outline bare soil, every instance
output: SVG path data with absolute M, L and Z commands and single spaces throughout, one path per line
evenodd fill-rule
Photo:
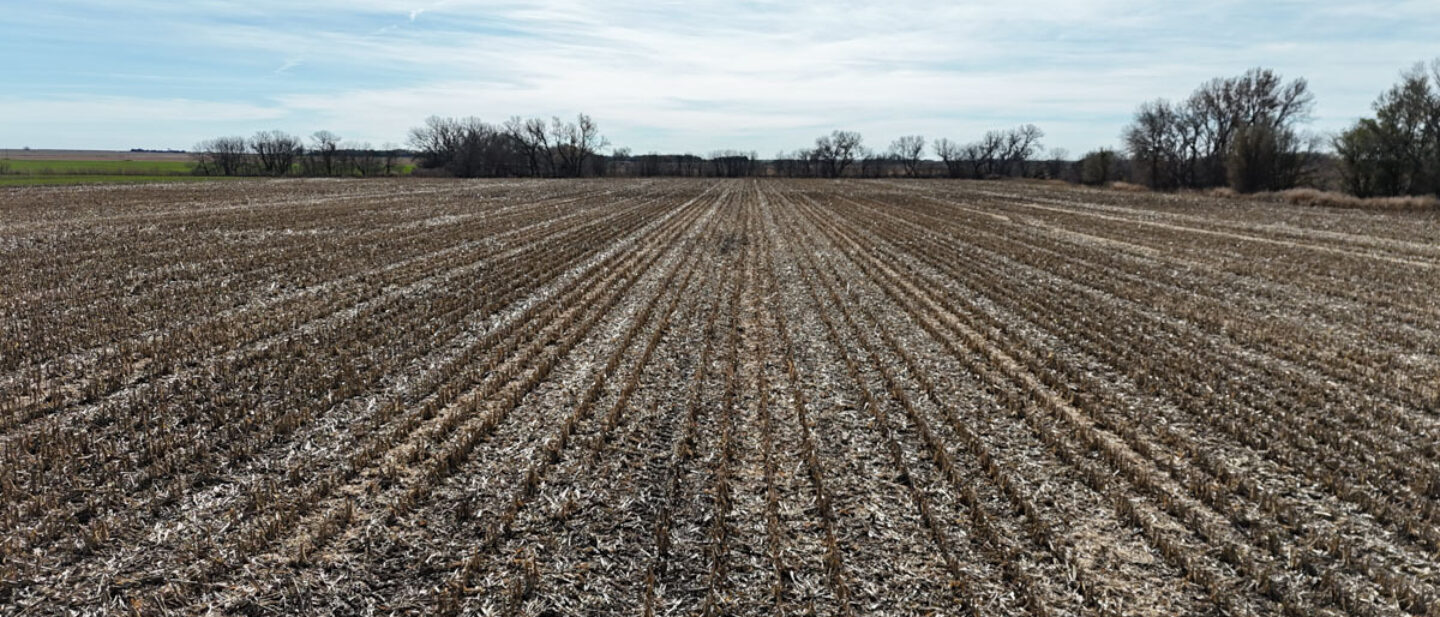
M 293 181 L 0 189 L 0 486 L 0 615 L 1440 615 L 1440 215 L 1373 212 L 996 182 L 709 180 L 464 181 Z

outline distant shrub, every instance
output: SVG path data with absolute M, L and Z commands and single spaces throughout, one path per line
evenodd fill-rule
M 5 160 L 0 160 L 0 175 L 4 175 L 10 173 L 10 163 Z
M 1083 184 L 1098 186 L 1104 185 L 1118 175 L 1117 165 L 1118 159 L 1116 154 L 1113 150 L 1105 149 L 1100 149 L 1087 153 L 1080 162 L 1080 177 Z
M 1299 184 L 1311 162 L 1312 152 L 1306 139 L 1292 129 L 1262 125 L 1241 126 L 1233 137 L 1225 163 L 1229 187 L 1240 193 L 1248 193 L 1284 190 Z

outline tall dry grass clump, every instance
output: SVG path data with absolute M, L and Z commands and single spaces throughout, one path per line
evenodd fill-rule
M 1247 194 L 1238 192 L 1228 187 L 1218 187 L 1202 192 L 1205 196 L 1223 199 L 1254 199 L 1271 202 L 1311 207 L 1321 207 L 1383 211 L 1440 211 L 1440 198 L 1431 195 L 1415 196 L 1373 197 L 1363 198 L 1341 192 L 1309 188 L 1295 188 L 1282 191 L 1253 193 Z
M 1310 188 L 1298 188 L 1276 192 L 1259 194 L 1259 198 L 1303 206 L 1396 211 L 1417 211 L 1440 210 L 1440 200 L 1433 196 L 1407 196 L 1362 198 L 1340 192 L 1326 191 Z
M 1121 181 L 1111 182 L 1109 186 L 1112 190 L 1127 192 L 1150 192 L 1149 188 L 1145 186 Z

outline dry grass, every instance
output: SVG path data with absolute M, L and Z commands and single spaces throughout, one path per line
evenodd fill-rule
M 1217 187 L 1206 190 L 1193 192 L 1193 194 L 1222 199 L 1246 199 L 1288 204 L 1300 206 L 1383 211 L 1425 211 L 1440 210 L 1440 200 L 1433 196 L 1412 196 L 1361 198 L 1344 193 L 1310 188 L 1298 188 L 1281 191 L 1246 194 L 1240 193 L 1228 187 Z
M 1362 198 L 1339 192 L 1308 188 L 1298 188 L 1281 191 L 1246 194 L 1240 193 L 1229 187 L 1217 187 L 1205 190 L 1183 191 L 1181 193 L 1221 199 L 1250 199 L 1302 206 L 1381 211 L 1411 212 L 1440 211 L 1440 200 L 1433 196 L 1410 196 Z M 1108 185 L 1109 190 L 1125 192 L 1148 193 L 1152 190 L 1145 186 L 1116 180 Z
M 1109 188 L 1117 191 L 1141 193 L 1150 192 L 1149 188 L 1142 185 L 1119 181 L 1110 183 Z
M 1263 199 L 1303 206 L 1392 211 L 1424 211 L 1440 209 L 1440 200 L 1433 196 L 1413 196 L 1362 198 L 1342 193 L 1308 188 L 1299 188 L 1271 193 L 1264 193 L 1256 196 Z
M 840 183 L 816 180 L 243 181 L 220 185 L 0 190 L 0 248 L 12 273 L 0 285 L 0 614 L 124 614 L 669 615 L 1440 615 L 1440 498 L 1438 310 L 1440 218 L 1186 198 L 1012 182 Z
M 1063 187 L 1073 186 L 1073 183 L 1067 181 L 1062 179 L 1054 178 L 1027 178 L 1020 181 L 1026 183 L 1040 186 Z

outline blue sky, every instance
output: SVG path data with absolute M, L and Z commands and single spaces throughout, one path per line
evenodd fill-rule
M 355 143 L 404 143 L 407 130 L 430 115 L 475 116 L 497 123 L 508 117 L 591 114 L 614 145 L 649 151 L 708 153 L 716 149 L 756 150 L 764 156 L 805 146 L 832 128 L 858 130 L 875 149 L 906 133 L 968 141 L 988 130 L 1032 121 L 1046 131 L 1045 145 L 1076 153 L 1114 144 L 1137 104 L 1156 97 L 1182 98 L 1203 81 L 1261 65 L 1310 82 L 1318 101 L 1311 130 L 1333 132 L 1369 111 L 1371 102 L 1413 63 L 1440 55 L 1440 1 L 1304 2 L 1300 1 L 1016 0 L 1005 2 L 785 2 L 758 0 L 670 2 L 551 0 L 516 2 L 420 0 L 190 0 L 49 0 L 9 3 L 0 13 L 0 148 L 186 148 L 207 137 L 279 129 L 302 135 L 326 128 Z

